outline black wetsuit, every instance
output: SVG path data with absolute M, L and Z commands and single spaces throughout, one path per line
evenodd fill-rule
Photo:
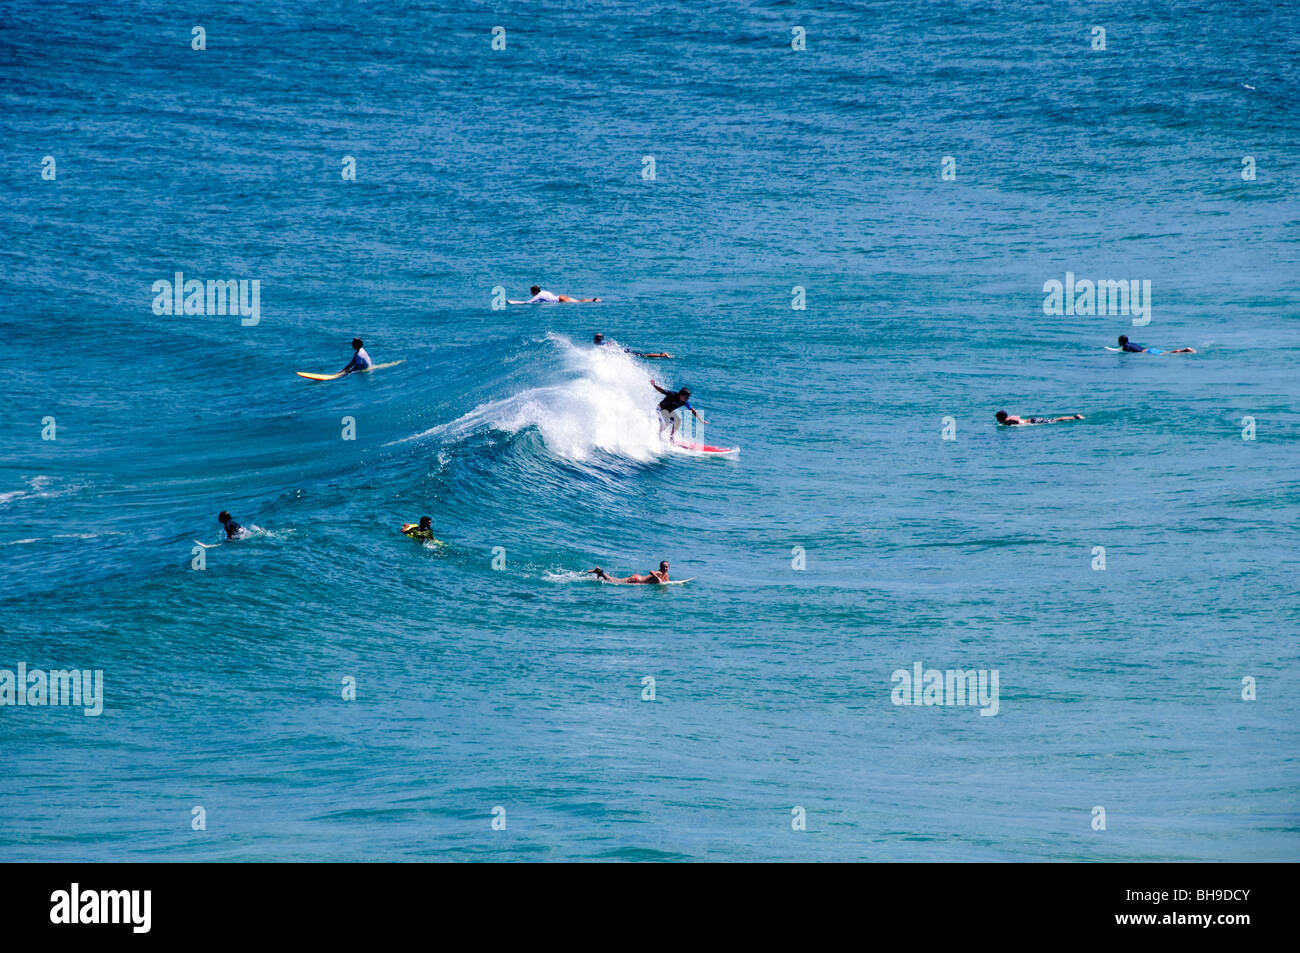
M 682 398 L 678 392 L 671 392 L 666 395 L 657 406 L 663 411 L 670 413 L 683 406 L 692 409 L 687 398 Z

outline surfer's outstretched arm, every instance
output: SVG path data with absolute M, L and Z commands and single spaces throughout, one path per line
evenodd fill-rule
M 650 381 L 651 386 L 658 392 L 661 394 L 666 395 L 670 394 L 671 392 L 660 387 L 657 384 L 652 378 Z

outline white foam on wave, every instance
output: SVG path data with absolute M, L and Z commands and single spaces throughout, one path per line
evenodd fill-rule
M 593 576 L 585 572 L 570 570 L 548 570 L 542 574 L 542 579 L 548 582 L 564 583 L 583 582 L 589 582 L 593 581 Z
M 546 336 L 560 349 L 563 381 L 527 389 L 508 397 L 483 404 L 456 420 L 420 434 L 456 437 L 487 427 L 513 434 L 535 426 L 549 451 L 567 461 L 584 462 L 601 452 L 639 461 L 651 461 L 662 455 L 667 447 L 660 436 L 654 408 L 660 398 L 650 385 L 648 374 L 632 357 L 615 345 L 579 347 L 563 336 L 551 333 Z
M 22 490 L 16 490 L 0 493 L 0 506 L 6 505 L 16 500 L 27 498 L 41 498 L 55 495 L 46 492 L 53 481 L 51 477 L 40 475 L 25 478 L 28 484 L 28 489 Z

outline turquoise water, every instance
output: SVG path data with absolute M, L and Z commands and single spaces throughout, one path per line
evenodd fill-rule
M 1134 4 L 625 4 L 228 6 L 14 3 L 0 20 L 0 314 L 7 376 L 0 461 L 0 667 L 103 669 L 105 710 L 0 706 L 0 851 L 15 860 L 691 859 L 696 860 L 1300 860 L 1296 650 L 1300 314 L 1298 13 L 1266 3 Z M 1152 281 L 1151 324 L 1122 316 L 1045 316 L 1043 283 L 1066 275 Z M 260 315 L 155 315 L 153 284 L 175 274 L 260 281 Z M 999 708 L 893 705 L 893 672 L 925 668 L 998 670 Z M 710 441 L 742 449 L 732 462 L 676 456 L 658 441 L 648 378 L 692 389 Z M 686 587 L 608 587 L 579 576 L 594 564 L 625 575 L 663 560 Z M 338 371 L 358 334 L 383 371 L 315 385 L 293 371 Z M 494 288 L 523 299 L 532 284 L 604 303 L 493 309 Z M 1077 423 L 998 431 L 994 411 L 1087 415 Z M 1196 356 L 1119 355 L 1102 350 L 1120 335 Z M 594 331 L 675 359 L 650 362 L 590 345 Z M 195 556 L 194 540 L 217 543 L 224 508 L 253 533 Z M 397 530 L 426 513 L 445 549 L 423 548 Z M 207 50 L 190 49 L 192 25 L 205 26 Z M 1107 50 L 1091 50 L 1092 26 L 1107 28 Z

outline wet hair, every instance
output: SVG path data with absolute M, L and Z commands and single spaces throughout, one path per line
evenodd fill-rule
M 431 528 L 431 517 L 427 516 L 422 516 L 419 521 L 419 528 Z
M 541 290 L 540 286 L 533 285 L 530 289 L 530 294 L 534 295 L 538 294 Z
M 659 565 L 660 570 L 663 571 L 667 569 L 669 565 L 668 561 L 664 560 Z
M 995 418 L 1000 422 L 1004 422 L 1008 416 L 1005 410 L 1001 410 L 995 413 Z
M 1125 335 L 1120 335 L 1118 338 L 1118 342 L 1121 346 L 1128 343 L 1128 337 Z
M 597 332 L 594 337 L 594 343 L 599 344 L 603 342 L 604 338 L 603 334 Z
M 691 392 L 689 388 L 684 387 L 679 390 L 679 395 L 688 398 L 691 396 Z
M 218 517 L 218 521 L 223 524 L 232 521 L 231 514 L 227 511 L 222 511 Z
M 362 339 L 358 338 L 354 338 L 351 343 L 354 348 L 360 350 L 363 346 Z

